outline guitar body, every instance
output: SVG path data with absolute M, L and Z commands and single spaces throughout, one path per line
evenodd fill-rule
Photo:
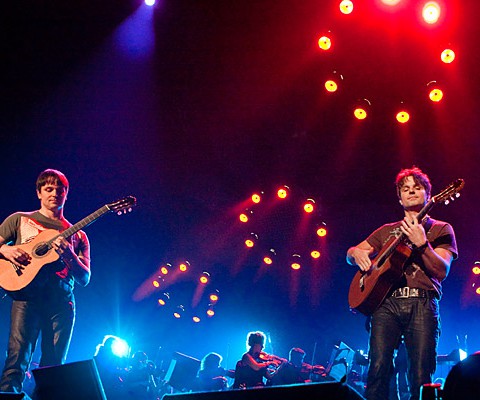
M 366 272 L 358 271 L 355 275 L 350 286 L 348 298 L 350 308 L 357 310 L 366 315 L 371 315 L 382 303 L 394 285 L 398 282 L 402 275 L 404 270 L 404 266 L 411 255 L 412 251 L 407 245 L 401 242 L 396 247 L 392 254 L 383 261 L 385 252 L 389 250 L 396 238 L 392 237 L 384 246 L 385 251 L 380 252 L 372 262 L 370 270 Z
M 59 256 L 55 250 L 49 246 L 45 246 L 46 242 L 59 235 L 59 232 L 53 229 L 49 229 L 41 232 L 34 239 L 28 243 L 24 244 L 18 246 L 30 255 L 31 259 L 29 264 L 18 268 L 8 260 L 0 259 L 0 286 L 7 291 L 17 291 L 25 287 L 30 284 L 41 269 L 46 265 L 58 260 Z

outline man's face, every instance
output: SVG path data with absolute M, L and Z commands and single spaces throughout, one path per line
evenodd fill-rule
M 37 195 L 41 203 L 41 206 L 49 210 L 54 210 L 63 208 L 67 197 L 68 190 L 65 186 L 54 183 L 48 183 L 40 188 L 40 191 L 37 191 Z
M 421 184 L 416 184 L 412 176 L 407 176 L 400 190 L 400 201 L 402 205 L 405 209 L 415 209 L 424 206 L 428 200 L 425 189 Z

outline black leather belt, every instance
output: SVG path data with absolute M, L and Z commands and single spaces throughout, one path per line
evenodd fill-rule
M 397 289 L 392 292 L 391 297 L 400 298 L 412 298 L 410 297 L 419 298 L 428 298 L 435 297 L 435 292 L 433 291 L 428 291 L 423 289 L 417 288 L 406 287 L 402 287 Z

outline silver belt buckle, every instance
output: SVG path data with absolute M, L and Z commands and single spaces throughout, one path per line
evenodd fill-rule
M 401 295 L 398 297 L 403 298 L 409 298 L 410 292 L 410 287 L 405 287 L 401 289 Z

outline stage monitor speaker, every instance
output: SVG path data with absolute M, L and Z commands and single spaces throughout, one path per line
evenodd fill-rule
M 24 393 L 16 393 L 0 392 L 0 400 L 13 400 L 24 399 Z
M 322 383 L 310 383 L 258 388 L 254 389 L 244 389 L 246 390 L 237 389 L 215 392 L 200 392 L 172 394 L 165 394 L 161 400 L 276 400 L 280 399 L 295 400 L 362 400 L 364 399 L 356 390 L 345 384 L 338 382 L 326 382 Z
M 79 361 L 56 366 L 43 367 L 32 370 L 35 381 L 35 398 L 39 400 L 63 400 L 67 399 L 72 400 L 106 400 L 105 394 L 95 362 L 92 358 L 91 360 Z

